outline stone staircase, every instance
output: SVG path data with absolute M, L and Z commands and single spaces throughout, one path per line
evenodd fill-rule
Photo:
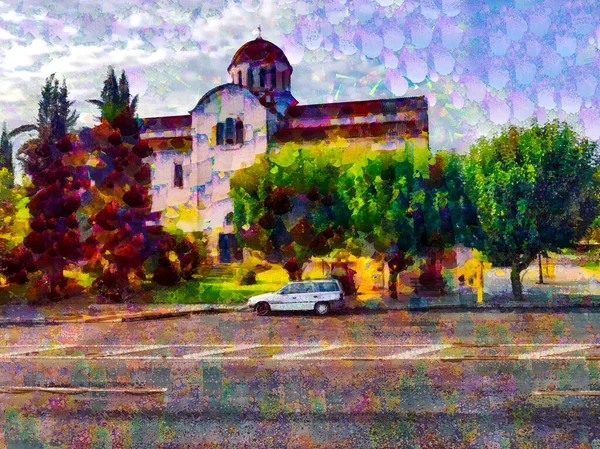
M 234 268 L 229 264 L 218 264 L 214 265 L 204 264 L 198 268 L 197 274 L 193 277 L 200 279 L 206 278 L 221 279 L 231 279 L 234 275 Z

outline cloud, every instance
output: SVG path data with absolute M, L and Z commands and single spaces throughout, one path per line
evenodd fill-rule
M 485 8 L 473 0 L 440 0 L 421 2 L 384 0 L 355 2 L 276 0 L 222 0 L 199 2 L 195 0 L 41 0 L 0 2 L 0 121 L 5 119 L 15 126 L 34 120 L 39 92 L 45 77 L 52 73 L 64 76 L 81 115 L 80 124 L 90 124 L 98 111 L 84 100 L 99 95 L 108 64 L 128 72 L 133 93 L 141 93 L 139 114 L 151 116 L 186 113 L 207 90 L 228 80 L 226 69 L 235 51 L 253 37 L 253 31 L 260 24 L 265 38 L 282 47 L 294 69 L 292 83 L 294 96 L 303 103 L 356 100 L 403 95 L 427 95 L 430 100 L 431 145 L 434 149 L 448 147 L 465 148 L 472 139 L 507 123 L 525 122 L 534 115 L 544 119 L 562 116 L 574 117 L 589 136 L 596 139 L 599 112 L 597 67 L 600 30 L 593 18 L 600 16 L 600 4 L 588 5 L 583 13 L 566 2 L 554 2 L 552 7 L 530 0 L 487 2 Z

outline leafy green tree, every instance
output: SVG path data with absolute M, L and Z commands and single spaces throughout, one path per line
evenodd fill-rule
M 499 265 L 510 265 L 513 296 L 519 301 L 523 298 L 521 274 L 539 254 L 548 251 L 555 251 L 572 246 L 583 234 L 596 215 L 588 210 L 597 210 L 597 186 L 592 178 L 598 167 L 597 148 L 595 144 L 577 135 L 569 125 L 562 123 L 554 122 L 541 126 L 536 124 L 527 129 L 510 127 L 494 138 L 481 140 L 472 146 L 466 165 L 467 188 L 478 209 L 478 213 L 485 235 L 485 250 L 492 263 Z
M 313 255 L 324 256 L 339 248 L 348 225 L 349 212 L 337 190 L 335 182 L 340 172 L 330 151 L 324 151 L 320 153 L 288 146 L 278 153 L 261 156 L 253 166 L 236 172 L 232 177 L 231 182 L 234 205 L 234 221 L 243 244 L 247 247 L 265 252 L 267 260 L 276 263 L 283 263 L 291 278 L 301 278 L 302 265 Z
M 362 151 L 340 147 L 300 148 L 289 143 L 278 151 L 261 156 L 253 166 L 236 172 L 231 179 L 232 195 L 234 202 L 234 220 L 244 245 L 263 251 L 272 262 L 284 262 L 292 278 L 300 276 L 302 263 L 312 256 L 327 256 L 343 249 L 357 256 L 385 258 L 389 262 L 393 260 L 394 277 L 413 263 L 409 253 L 426 253 L 431 247 L 442 249 L 464 239 L 462 234 L 454 230 L 461 225 L 461 209 L 464 199 L 462 164 L 458 156 L 439 156 L 439 164 L 446 157 L 454 171 L 446 180 L 441 171 L 437 179 L 430 173 L 421 174 L 415 167 L 415 152 L 422 152 L 416 158 L 425 160 L 421 170 L 434 164 L 427 149 L 415 149 L 409 144 L 405 151 Z M 449 236 L 444 239 L 440 237 L 442 227 Z

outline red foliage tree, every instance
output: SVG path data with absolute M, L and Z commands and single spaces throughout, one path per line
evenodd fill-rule
M 91 178 L 94 182 L 99 194 L 108 200 L 91 214 L 88 221 L 92 228 L 92 234 L 84 243 L 83 247 L 88 259 L 85 270 L 99 274 L 92 286 L 100 296 L 113 301 L 122 301 L 128 299 L 138 288 L 137 282 L 145 279 L 143 264 L 156 250 L 148 230 L 148 223 L 159 219 L 160 214 L 151 211 L 151 199 L 149 193 L 150 179 L 146 174 L 150 172 L 149 164 L 142 159 L 141 155 L 145 157 L 152 155 L 152 150 L 146 143 L 122 138 L 119 129 L 113 129 L 107 122 L 85 132 L 89 149 L 100 162 L 90 169 Z M 145 182 L 139 184 L 138 179 Z
M 31 280 L 33 274 L 38 272 L 42 274 L 34 283 L 29 293 L 32 300 L 43 302 L 48 299 L 53 301 L 68 297 L 80 290 L 74 280 L 65 278 L 64 271 L 68 265 L 79 263 L 83 258 L 83 250 L 80 240 L 79 220 L 77 214 L 82 204 L 90 199 L 85 194 L 90 185 L 87 167 L 80 163 L 84 159 L 81 143 L 76 136 L 66 135 L 55 144 L 46 141 L 29 154 L 31 171 L 27 174 L 32 178 L 32 187 L 29 192 L 32 197 L 28 205 L 32 218 L 30 223 L 31 231 L 25 238 L 22 244 L 12 250 L 2 261 L 0 265 L 9 282 L 26 283 Z
M 152 280 L 161 285 L 175 285 L 182 279 L 186 280 L 191 278 L 201 260 L 200 244 L 189 237 L 175 236 L 169 234 L 157 223 L 161 213 L 152 212 L 152 204 L 149 188 L 151 184 L 151 165 L 143 159 L 152 155 L 153 151 L 147 142 L 121 136 L 121 128 L 115 130 L 109 124 L 105 123 L 89 131 L 86 137 L 91 149 L 100 162 L 95 168 L 90 169 L 91 176 L 99 192 L 110 199 L 90 216 L 89 222 L 92 226 L 92 235 L 82 244 L 88 260 L 85 269 L 99 274 L 93 285 L 99 295 L 114 302 L 128 300 L 140 287 L 140 282 L 146 280 L 146 275 L 152 273 Z

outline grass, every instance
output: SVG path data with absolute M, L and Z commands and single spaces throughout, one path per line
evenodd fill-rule
M 287 272 L 282 267 L 274 266 L 269 270 L 259 273 L 256 277 L 257 283 L 253 285 L 240 285 L 238 280 L 229 278 L 207 277 L 200 279 L 194 279 L 171 288 L 162 288 L 153 290 L 153 302 L 157 303 L 200 304 L 215 303 L 219 304 L 238 303 L 244 303 L 252 296 L 277 290 L 288 282 Z

